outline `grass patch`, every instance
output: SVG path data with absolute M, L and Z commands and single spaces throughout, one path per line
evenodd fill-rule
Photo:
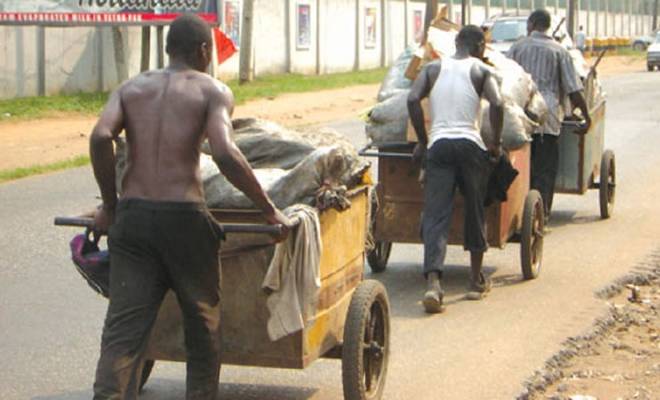
M 230 81 L 228 84 L 234 93 L 236 104 L 240 105 L 250 100 L 261 98 L 275 97 L 281 94 L 307 92 L 320 90 L 337 89 L 357 85 L 378 83 L 382 81 L 387 71 L 385 68 L 363 71 L 342 73 L 323 75 L 319 76 L 315 75 L 306 75 L 294 74 L 263 76 L 258 78 L 254 81 L 244 85 L 239 85 L 237 81 Z
M 78 156 L 71 159 L 43 165 L 37 165 L 33 166 L 0 171 L 0 183 L 27 177 L 29 176 L 53 172 L 70 168 L 84 166 L 89 164 L 90 160 L 88 156 Z
M 237 105 L 259 98 L 275 97 L 281 94 L 304 92 L 347 87 L 355 85 L 378 83 L 384 78 L 387 69 L 382 68 L 371 70 L 323 75 L 310 75 L 290 74 L 263 76 L 248 84 L 241 85 L 235 80 L 227 82 L 233 91 Z M 86 115 L 96 115 L 100 112 L 108 97 L 108 93 L 79 93 L 79 94 L 21 98 L 6 100 L 0 100 L 0 120 L 32 119 L 48 117 L 63 113 L 76 113 Z
M 625 48 L 620 48 L 614 53 L 611 54 L 613 55 L 626 56 L 638 58 L 645 58 L 647 53 L 645 52 L 647 51 L 641 51 L 635 50 L 630 47 L 623 47 Z
M 59 113 L 76 113 L 93 115 L 99 112 L 107 100 L 108 93 L 80 93 L 71 95 L 61 95 L 42 97 L 29 97 L 4 100 L 0 100 L 0 120 L 17 119 L 31 119 L 47 117 Z

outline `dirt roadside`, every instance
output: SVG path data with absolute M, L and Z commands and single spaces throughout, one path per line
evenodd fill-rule
M 0 171 L 23 167 L 47 164 L 68 159 L 88 152 L 88 136 L 96 120 L 96 117 L 66 114 L 51 118 L 23 121 L 4 121 L 0 123 Z M 379 84 L 357 86 L 317 92 L 281 95 L 276 98 L 256 100 L 237 107 L 234 117 L 257 117 L 271 120 L 290 127 L 320 124 L 330 121 L 355 117 L 375 103 Z M 642 58 L 613 56 L 605 58 L 598 69 L 601 76 L 641 71 L 645 71 L 645 62 Z
M 637 276 L 629 280 L 623 280 L 610 289 L 612 296 L 606 299 L 609 306 L 609 313 L 596 321 L 592 332 L 580 337 L 567 339 L 563 350 L 549 361 L 527 384 L 527 391 L 517 398 L 521 400 L 586 400 L 625 399 L 652 400 L 660 398 L 660 332 L 660 252 L 655 252 L 655 270 L 650 274 Z

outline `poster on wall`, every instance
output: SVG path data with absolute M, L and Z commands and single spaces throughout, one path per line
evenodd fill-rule
M 424 32 L 423 30 L 424 26 L 424 14 L 423 10 L 413 10 L 413 35 L 415 42 L 419 43 L 423 40 Z
M 225 33 L 232 41 L 237 49 L 240 45 L 240 35 L 241 13 L 240 2 L 237 0 L 232 1 L 224 1 L 223 10 L 223 29 Z
M 299 2 L 297 5 L 296 16 L 297 14 L 297 24 L 296 45 L 297 49 L 306 50 L 310 48 L 311 44 L 311 7 L 309 3 Z
M 188 0 L 184 1 L 162 0 L 0 0 L 0 25 L 76 26 L 123 25 L 150 25 L 169 24 L 178 16 L 183 13 L 195 13 L 209 23 L 214 25 L 218 24 L 217 15 L 217 0 Z
M 376 7 L 365 7 L 364 33 L 364 44 L 365 48 L 375 48 L 377 41 L 377 11 Z

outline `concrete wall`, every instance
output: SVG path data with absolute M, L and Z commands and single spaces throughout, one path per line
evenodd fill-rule
M 305 74 L 328 73 L 374 68 L 389 64 L 409 45 L 415 42 L 413 20 L 415 10 L 425 11 L 425 0 L 255 0 L 254 49 L 254 68 L 257 75 L 292 72 Z M 119 30 L 125 51 L 125 65 L 119 72 L 113 43 L 118 39 L 110 27 L 98 28 L 45 28 L 45 94 L 112 90 L 124 78 L 140 72 L 141 27 L 124 27 Z M 0 26 L 0 99 L 38 95 L 38 28 Z M 581 10 L 578 22 L 586 27 L 589 36 L 631 36 L 648 33 L 651 28 L 651 17 L 612 13 L 607 19 L 605 13 Z M 309 4 L 311 13 L 310 44 L 306 49 L 297 45 L 297 4 Z M 368 7 L 376 10 L 376 40 L 372 47 L 365 44 L 365 11 Z M 239 58 L 238 53 L 216 69 L 216 74 L 223 79 L 232 79 L 238 75 Z M 486 19 L 485 7 L 473 5 L 469 14 L 471 23 L 480 24 Z M 156 68 L 156 31 L 152 28 L 151 68 Z M 460 22 L 460 1 L 454 0 L 452 15 Z M 490 16 L 503 12 L 501 7 L 491 7 Z M 550 12 L 554 11 L 554 1 L 547 1 Z M 507 12 L 515 12 L 515 7 L 508 6 Z M 559 16 L 565 15 L 565 10 L 559 9 Z

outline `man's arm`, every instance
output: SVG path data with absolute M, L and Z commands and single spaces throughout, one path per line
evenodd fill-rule
M 232 127 L 230 113 L 233 108 L 233 96 L 229 91 L 225 91 L 215 86 L 209 96 L 209 103 L 207 112 L 206 131 L 213 158 L 220 170 L 230 183 L 246 195 L 258 208 L 262 210 L 267 221 L 272 224 L 282 224 L 286 226 L 290 224 L 288 220 L 274 205 L 256 178 L 252 169 L 242 153 L 235 144 L 231 138 Z
M 482 67 L 482 70 L 484 75 L 482 95 L 490 103 L 489 112 L 490 125 L 493 131 L 493 143 L 488 143 L 489 150 L 493 156 L 499 156 L 501 152 L 504 111 L 504 106 L 498 83 L 496 79 L 488 68 Z
M 581 128 L 579 133 L 583 134 L 587 133 L 592 123 L 588 107 L 582 91 L 577 91 L 569 94 L 570 101 L 574 108 L 580 109 L 581 113 L 585 120 L 585 124 Z
M 103 202 L 102 209 L 95 217 L 97 230 L 102 233 L 106 232 L 114 218 L 114 211 L 117 201 L 117 195 L 115 175 L 115 156 L 113 142 L 124 128 L 124 116 L 121 102 L 120 87 L 110 97 L 90 137 L 90 156 L 94 174 L 100 189 Z
M 580 133 L 584 134 L 587 133 L 591 125 L 591 119 L 588 107 L 583 94 L 582 95 L 583 86 L 576 72 L 571 55 L 566 51 L 561 52 L 559 67 L 560 65 L 560 77 L 563 93 L 567 93 L 574 108 L 579 108 L 585 121 Z
M 417 78 L 413 83 L 407 99 L 407 106 L 410 118 L 418 140 L 418 145 L 415 150 L 414 158 L 418 161 L 420 161 L 425 151 L 428 144 L 428 136 L 425 124 L 424 112 L 421 103 L 422 99 L 427 98 L 440 72 L 441 66 L 439 62 L 434 62 L 424 67 Z
M 413 83 L 407 99 L 407 106 L 410 118 L 420 144 L 427 145 L 428 139 L 423 109 L 421 105 L 421 101 L 428 96 L 439 74 L 441 66 L 437 61 L 424 67 L 417 78 Z

